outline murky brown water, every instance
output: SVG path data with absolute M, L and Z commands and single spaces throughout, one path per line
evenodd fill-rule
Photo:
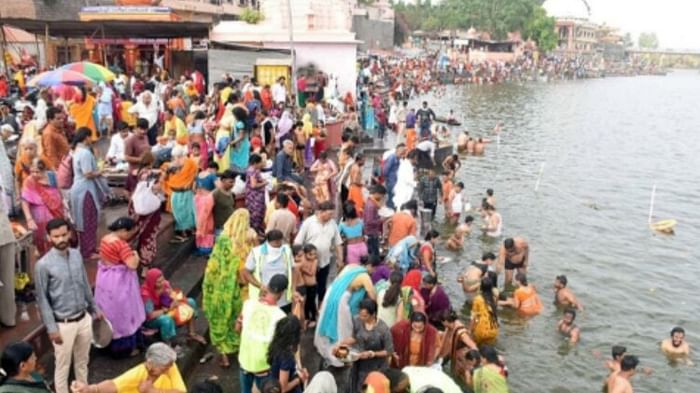
M 505 123 L 500 145 L 490 143 L 484 158 L 467 157 L 460 174 L 474 207 L 487 187 L 494 188 L 504 223 L 504 235 L 526 236 L 531 244 L 531 277 L 546 304 L 543 314 L 526 322 L 504 312 L 498 348 L 505 352 L 511 375 L 509 381 L 513 392 L 597 392 L 606 375 L 602 360 L 591 354 L 598 350 L 607 358 L 612 344 L 627 345 L 629 353 L 639 355 L 642 365 L 655 369 L 652 375 L 634 377 L 635 392 L 700 392 L 700 371 L 696 368 L 670 365 L 657 348 L 675 324 L 686 327 L 689 342 L 700 345 L 700 322 L 696 281 L 700 276 L 700 173 L 700 73 L 680 70 L 665 77 L 614 78 L 545 84 L 451 87 L 444 98 L 426 97 L 439 115 L 453 108 L 472 134 L 488 134 L 498 119 Z M 571 350 L 555 330 L 560 314 L 553 305 L 552 281 L 557 274 L 565 274 L 586 308 L 578 317 L 583 341 Z M 497 251 L 497 244 L 472 235 L 464 251 L 458 255 L 443 250 L 440 254 L 458 258 L 440 267 L 444 277 L 452 277 L 485 250 Z M 650 192 L 657 183 L 655 218 L 679 220 L 675 236 L 656 236 L 647 226 Z M 464 299 L 460 286 L 448 281 L 448 290 L 458 307 Z M 543 161 L 545 165 L 539 192 L 534 191 L 538 171 Z M 439 229 L 450 230 L 438 223 Z

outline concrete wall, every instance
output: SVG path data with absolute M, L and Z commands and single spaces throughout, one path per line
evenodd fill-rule
M 208 66 L 209 80 L 210 88 L 213 83 L 221 80 L 223 74 L 228 73 L 234 78 L 242 79 L 243 76 L 253 76 L 255 63 L 258 58 L 273 59 L 289 59 L 290 55 L 272 51 L 253 51 L 229 49 L 208 49 Z
M 82 7 L 86 6 L 86 0 L 0 0 L 0 12 L 3 17 L 22 18 L 45 20 L 78 20 L 78 15 Z M 90 0 L 89 5 L 94 6 L 115 5 L 115 0 Z
M 394 45 L 394 22 L 369 19 L 366 15 L 354 15 L 352 23 L 352 31 L 356 33 L 356 38 L 364 43 L 359 44 L 359 50 L 364 51 L 374 49 L 391 50 Z

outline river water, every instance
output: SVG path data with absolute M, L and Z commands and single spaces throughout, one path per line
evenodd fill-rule
M 472 205 L 477 206 L 486 188 L 494 187 L 498 210 L 503 215 L 505 236 L 525 236 L 531 244 L 530 280 L 536 285 L 546 307 L 541 315 L 525 322 L 509 312 L 500 313 L 502 327 L 497 347 L 505 353 L 510 372 L 509 382 L 513 392 L 598 392 L 607 373 L 596 351 L 608 358 L 612 344 L 626 345 L 630 354 L 639 355 L 642 365 L 653 369 L 651 376 L 638 375 L 634 378 L 635 392 L 700 392 L 700 369 L 670 364 L 658 349 L 674 325 L 685 326 L 688 341 L 700 345 L 699 297 L 696 280 L 700 277 L 700 174 L 700 109 L 700 75 L 695 71 L 676 71 L 665 77 L 651 76 L 518 85 L 474 86 L 453 86 L 442 98 L 425 97 L 440 116 L 452 108 L 472 134 L 494 138 L 483 157 L 464 157 L 459 179 L 465 183 Z M 576 320 L 582 331 L 582 341 L 571 349 L 555 329 L 561 314 L 553 305 L 553 280 L 557 274 L 567 274 L 571 287 L 586 307 Z M 440 266 L 440 273 L 456 308 L 464 302 L 464 296 L 454 277 L 485 250 L 497 251 L 497 244 L 481 238 L 478 233 L 470 236 L 463 252 L 455 253 L 439 249 L 439 254 L 453 257 L 453 261 Z M 654 234 L 647 225 L 651 188 L 657 185 L 654 219 L 678 219 L 675 236 Z M 503 123 L 500 145 L 490 132 L 497 120 Z M 539 190 L 535 193 L 535 183 L 544 162 Z M 444 236 L 452 229 L 437 223 Z

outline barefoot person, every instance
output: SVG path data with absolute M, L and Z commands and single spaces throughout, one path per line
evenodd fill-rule
M 690 348 L 689 344 L 685 340 L 685 332 L 683 328 L 679 327 L 675 327 L 671 330 L 670 337 L 662 341 L 661 348 L 665 355 L 671 358 L 687 358 L 690 352 Z
M 474 218 L 470 215 L 465 218 L 464 222 L 457 227 L 452 235 L 446 242 L 446 246 L 449 250 L 453 251 L 457 251 L 463 248 L 464 242 L 464 236 L 471 234 L 471 226 L 474 220 Z
M 502 236 L 502 216 L 495 209 L 495 207 L 487 202 L 483 203 L 484 217 L 485 223 L 482 227 L 482 230 L 485 235 L 492 238 L 496 238 Z
M 558 331 L 563 335 L 569 339 L 570 344 L 575 344 L 579 341 L 580 335 L 580 330 L 578 326 L 574 323 L 576 316 L 576 310 L 572 309 L 567 309 L 564 313 L 563 317 L 558 323 Z
M 468 298 L 471 298 L 479 291 L 481 283 L 481 279 L 486 276 L 487 272 L 492 269 L 496 258 L 494 254 L 490 252 L 487 252 L 483 254 L 481 262 L 474 261 L 470 264 L 462 275 L 457 281 L 461 283 L 463 291 L 467 294 Z
M 610 375 L 607 381 L 608 393 L 633 393 L 633 388 L 631 382 L 631 378 L 635 375 L 637 366 L 639 362 L 638 357 L 631 355 L 625 355 L 621 361 L 621 367 L 619 372 Z
M 580 310 L 584 309 L 582 305 L 577 299 L 573 292 L 567 287 L 568 280 L 565 275 L 560 275 L 555 278 L 554 286 L 555 294 L 555 304 L 559 306 L 568 307 L 573 307 Z
M 505 281 L 504 286 L 507 286 L 511 284 L 513 276 L 513 271 L 517 269 L 519 272 L 526 273 L 529 261 L 529 244 L 523 237 L 515 237 L 505 239 L 499 251 L 498 265 L 499 269 L 505 269 Z

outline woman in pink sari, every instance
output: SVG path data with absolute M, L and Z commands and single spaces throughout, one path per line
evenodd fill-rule
M 214 221 L 213 212 L 214 202 L 212 192 L 215 188 L 215 183 L 217 179 L 216 173 L 218 166 L 215 162 L 210 162 L 208 170 L 200 172 L 195 180 L 196 188 L 196 192 L 194 197 L 195 215 L 196 228 L 195 241 L 198 255 L 209 255 L 213 249 L 214 239 Z
M 30 175 L 24 179 L 21 192 L 21 201 L 22 207 L 29 229 L 33 231 L 34 242 L 40 255 L 40 256 L 47 252 L 51 246 L 48 241 L 46 231 L 46 226 L 49 221 L 55 218 L 63 218 L 65 213 L 61 194 L 57 187 L 56 178 L 55 173 L 47 170 L 47 165 L 41 158 L 34 158 L 31 163 L 30 170 Z

